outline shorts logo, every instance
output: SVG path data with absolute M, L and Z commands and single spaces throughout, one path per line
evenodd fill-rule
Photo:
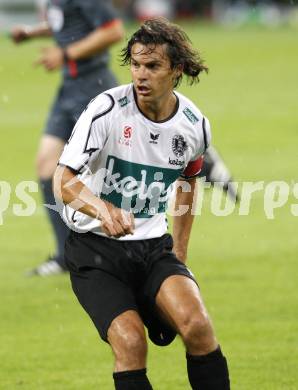
M 172 140 L 172 149 L 174 154 L 178 157 L 182 157 L 187 149 L 188 148 L 187 144 L 182 135 L 175 135 Z
M 150 133 L 150 139 L 149 143 L 153 144 L 157 144 L 159 142 L 157 142 L 159 138 L 160 134 L 155 134 L 151 132 Z

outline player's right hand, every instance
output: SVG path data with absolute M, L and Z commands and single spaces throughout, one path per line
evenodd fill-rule
M 18 27 L 14 27 L 11 31 L 11 35 L 10 33 L 12 40 L 16 43 L 20 43 L 30 38 L 29 32 L 29 28 L 25 26 L 16 26 Z
M 103 208 L 100 216 L 101 224 L 101 228 L 103 232 L 108 236 L 117 238 L 122 237 L 128 234 L 133 234 L 135 227 L 134 222 L 134 218 L 133 214 L 126 211 L 122 209 L 118 208 L 109 202 L 103 201 Z

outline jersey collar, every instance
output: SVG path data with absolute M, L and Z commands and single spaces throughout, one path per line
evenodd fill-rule
M 134 86 L 132 86 L 134 99 L 136 105 L 140 113 L 148 120 L 154 123 L 164 123 L 170 120 L 175 116 L 178 111 L 179 107 L 179 100 L 178 96 L 177 96 L 174 91 L 174 94 L 176 98 L 176 102 L 175 107 L 173 111 L 170 115 L 170 116 L 163 120 L 159 121 L 155 121 L 146 116 L 140 108 L 137 101 L 137 97 L 136 92 Z

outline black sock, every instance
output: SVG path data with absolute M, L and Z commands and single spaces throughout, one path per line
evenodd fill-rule
M 151 390 L 153 389 L 147 377 L 146 373 L 146 369 L 141 369 L 139 370 L 135 370 L 119 372 L 113 373 L 113 376 L 116 390 Z
M 64 257 L 64 251 L 65 241 L 69 234 L 69 229 L 64 222 L 60 216 L 59 212 L 53 210 L 46 207 L 50 222 L 52 226 L 56 242 L 56 252 L 55 257 L 58 263 L 64 268 L 66 268 Z M 43 193 L 43 196 L 45 204 L 56 205 L 55 198 L 52 189 L 52 179 L 45 180 L 40 180 L 41 189 Z M 62 210 L 63 204 L 59 204 L 60 210 Z
M 187 354 L 187 366 L 189 381 L 191 385 L 193 390 L 230 390 L 229 374 L 228 369 L 227 362 L 221 351 L 219 346 L 216 350 L 206 355 L 200 356 L 194 356 Z

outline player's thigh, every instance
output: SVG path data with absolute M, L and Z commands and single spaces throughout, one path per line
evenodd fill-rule
M 183 329 L 188 326 L 191 322 L 196 321 L 202 324 L 209 322 L 207 310 L 206 309 L 198 287 L 194 280 L 184 275 L 172 275 L 163 281 L 156 296 L 156 304 L 160 313 L 164 319 L 170 323 L 179 333 L 183 333 Z
M 36 161 L 38 176 L 44 179 L 47 179 L 53 176 L 59 159 L 63 150 L 65 143 L 65 141 L 55 136 L 47 134 L 43 134 L 40 140 L 37 155 L 37 161 Z
M 115 318 L 128 311 L 137 311 L 137 307 L 134 296 L 130 288 L 120 280 L 111 274 L 100 269 L 89 268 L 75 269 L 70 265 L 70 276 L 73 290 L 82 306 L 93 322 L 103 340 L 108 342 L 108 331 Z M 121 330 L 119 325 L 119 332 Z

